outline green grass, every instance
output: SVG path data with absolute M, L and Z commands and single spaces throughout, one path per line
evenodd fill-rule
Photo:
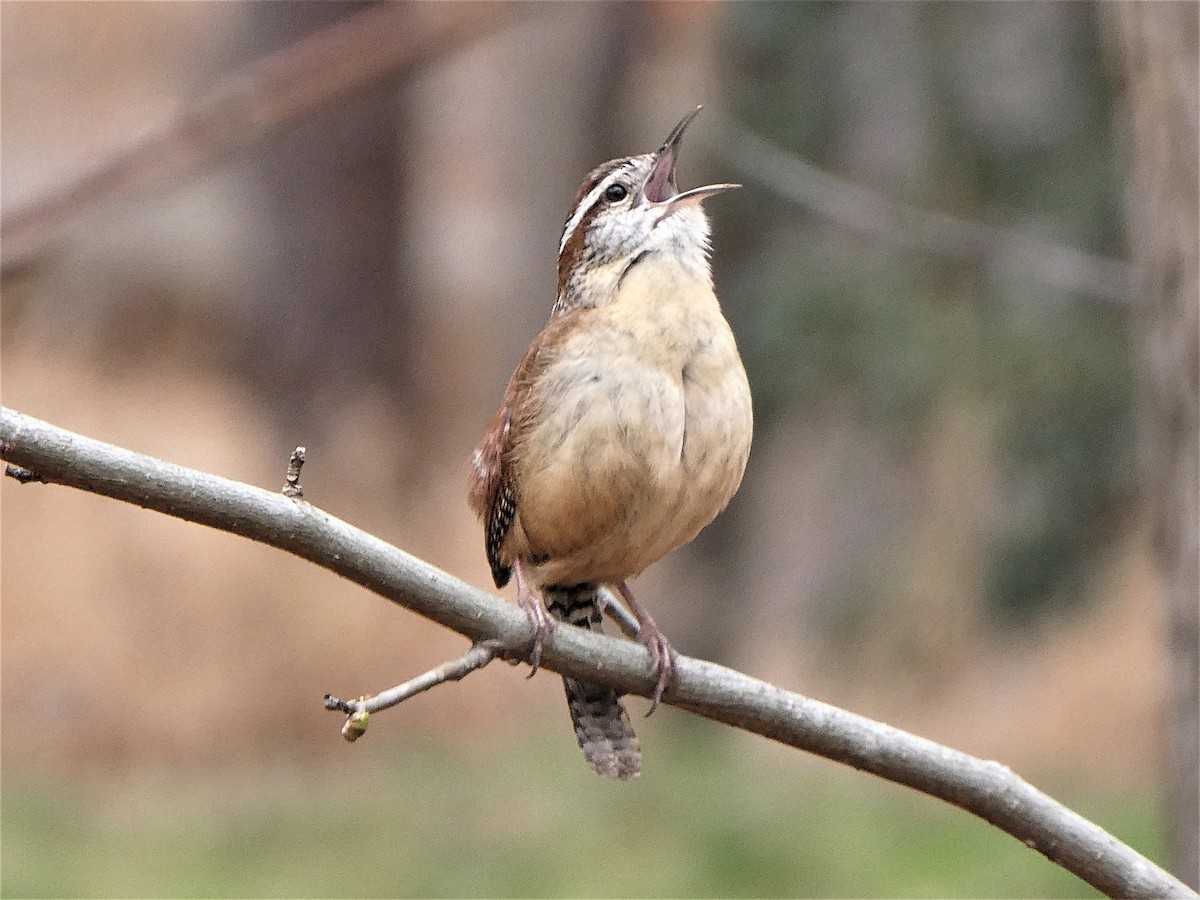
M 133 776 L 108 781 L 51 779 L 4 771 L 0 892 L 5 897 L 44 896 L 501 896 L 711 896 L 1096 897 L 1090 888 L 1002 833 L 943 804 L 839 767 L 769 750 L 759 741 L 741 740 L 700 747 L 658 730 L 642 780 L 617 785 L 592 778 L 567 743 L 547 734 L 495 756 L 437 748 L 387 761 L 355 753 L 330 766 L 204 778 Z M 1149 797 L 1097 794 L 1060 797 L 1154 858 L 1162 857 L 1158 813 Z

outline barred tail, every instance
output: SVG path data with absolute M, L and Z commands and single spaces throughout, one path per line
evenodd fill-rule
M 639 742 L 616 692 L 611 688 L 570 678 L 563 678 L 569 710 L 579 744 L 589 764 L 598 775 L 626 780 L 638 777 L 641 766 L 641 754 Z M 602 633 L 601 616 L 596 587 L 585 584 L 567 588 L 550 587 L 543 590 L 548 610 L 558 621 Z

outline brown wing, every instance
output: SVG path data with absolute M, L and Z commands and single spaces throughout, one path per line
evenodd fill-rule
M 509 399 L 507 391 L 505 401 L 494 417 L 474 454 L 474 463 L 468 498 L 470 506 L 485 524 L 485 546 L 495 585 L 500 588 L 507 584 L 511 574 L 511 565 L 502 558 L 501 552 L 504 540 L 516 516 L 516 497 L 510 474 L 511 467 L 507 460 L 511 446 Z
M 476 449 L 468 498 L 470 506 L 485 525 L 485 548 L 496 587 L 505 587 L 511 576 L 512 559 L 504 550 L 504 545 L 519 511 L 517 474 L 514 470 L 514 447 L 519 445 L 522 435 L 537 419 L 529 402 L 535 391 L 537 380 L 551 358 L 553 349 L 588 310 L 578 309 L 556 314 L 534 340 L 510 380 L 502 403 Z

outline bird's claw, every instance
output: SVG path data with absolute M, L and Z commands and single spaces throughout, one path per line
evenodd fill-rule
M 533 630 L 529 660 L 531 668 L 528 678 L 532 678 L 539 670 L 541 657 L 545 639 L 556 624 L 553 619 L 544 614 L 544 608 L 541 616 L 533 608 L 526 608 L 529 616 Z
M 676 669 L 676 651 L 662 632 L 656 629 L 648 632 L 644 628 L 642 638 L 650 653 L 652 672 L 657 675 L 657 684 L 651 696 L 651 705 L 646 715 L 647 717 L 654 713 L 666 689 L 673 683 Z
M 525 579 L 522 569 L 517 565 L 518 605 L 526 612 L 533 630 L 529 659 L 531 670 L 527 677 L 532 678 L 538 671 L 545 639 L 557 623 L 550 614 L 539 594 L 531 590 Z
M 639 638 L 649 651 L 653 673 L 657 675 L 657 682 L 651 697 L 651 706 L 646 715 L 651 715 L 657 708 L 666 689 L 672 685 L 675 677 L 677 654 L 673 647 L 648 611 L 637 600 L 630 589 L 627 582 L 622 582 L 617 588 L 617 592 L 623 599 L 636 618 L 640 628 Z

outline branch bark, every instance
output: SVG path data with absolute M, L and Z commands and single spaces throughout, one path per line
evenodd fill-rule
M 524 655 L 531 635 L 524 612 L 302 501 L 128 451 L 59 428 L 7 408 L 0 408 L 0 457 L 56 482 L 234 533 L 282 549 L 327 568 L 408 609 L 452 629 L 476 643 L 488 642 L 506 655 Z M 676 683 L 663 702 L 894 781 L 951 803 L 993 824 L 1108 895 L 1116 897 L 1198 897 L 1180 881 L 1087 820 L 1037 790 L 1001 764 L 977 758 L 706 661 L 679 656 Z M 644 696 L 651 695 L 656 681 L 642 645 L 573 628 L 558 628 L 547 637 L 540 664 L 546 669 Z
M 352 743 L 366 730 L 366 716 L 395 706 L 416 695 L 444 683 L 463 679 L 469 674 L 489 664 L 501 651 L 493 642 L 475 643 L 458 658 L 442 664 L 404 683 L 371 696 L 348 701 L 329 695 L 324 697 L 326 708 L 347 713 L 351 718 L 342 734 Z

